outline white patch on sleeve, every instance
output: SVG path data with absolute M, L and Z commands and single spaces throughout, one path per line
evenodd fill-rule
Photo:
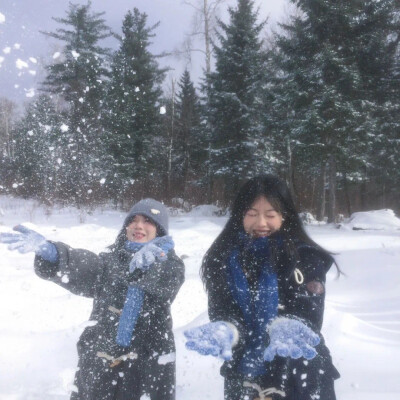
M 158 364 L 161 365 L 165 365 L 169 363 L 177 361 L 176 360 L 176 356 L 175 352 L 167 354 L 163 355 L 161 355 L 158 359 Z

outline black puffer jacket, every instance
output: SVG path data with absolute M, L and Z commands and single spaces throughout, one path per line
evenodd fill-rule
M 333 365 L 329 351 L 320 332 L 323 320 L 325 293 L 325 277 L 333 262 L 333 258 L 312 246 L 297 244 L 298 261 L 291 260 L 282 250 L 278 255 L 275 267 L 278 278 L 278 291 L 279 301 L 278 316 L 301 319 L 321 337 L 321 342 L 316 348 L 318 354 L 314 359 L 307 361 L 303 358 L 296 360 L 288 358 L 277 357 L 270 363 L 265 363 L 265 376 L 259 378 L 254 381 L 263 388 L 274 387 L 282 389 L 286 394 L 285 400 L 309 400 L 317 398 L 325 400 L 335 400 L 333 381 L 339 377 L 339 373 Z M 239 387 L 235 382 L 247 380 L 237 372 L 239 363 L 245 350 L 244 346 L 245 328 L 244 318 L 239 306 L 233 297 L 224 278 L 226 266 L 221 269 L 215 266 L 216 273 L 208 287 L 209 315 L 211 321 L 223 320 L 235 325 L 239 333 L 239 343 L 233 348 L 233 359 L 229 362 L 225 362 L 221 369 L 221 373 L 225 378 L 225 396 L 227 388 L 232 387 L 232 393 L 227 396 L 233 399 L 240 398 L 237 394 Z
M 60 258 L 57 264 L 50 263 L 39 257 L 35 257 L 35 271 L 40 277 L 54 282 L 75 294 L 95 299 L 90 319 L 93 323 L 84 330 L 78 343 L 79 367 L 75 378 L 76 392 L 72 394 L 72 399 L 97 400 L 107 399 L 130 400 L 140 399 L 141 395 L 145 393 L 153 399 L 175 399 L 175 364 L 174 360 L 175 348 L 170 307 L 184 280 L 184 265 L 171 249 L 166 261 L 154 263 L 146 272 L 139 271 L 133 276 L 127 274 L 131 255 L 123 248 L 98 255 L 83 249 L 73 249 L 62 243 L 55 243 Z M 120 313 L 123 307 L 129 282 L 141 288 L 145 293 L 142 309 L 136 324 L 131 345 L 126 348 L 116 345 L 116 338 Z

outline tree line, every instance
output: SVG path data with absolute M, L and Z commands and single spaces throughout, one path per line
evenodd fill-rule
M 64 18 L 54 18 L 60 26 L 56 31 L 44 33 L 64 43 L 61 53 L 48 67 L 38 95 L 27 105 L 21 118 L 12 120 L 14 105 L 4 97 L 0 102 L 1 192 L 36 198 L 49 203 L 60 201 L 81 206 L 111 200 L 117 205 L 128 206 L 134 201 L 146 196 L 156 197 L 170 204 L 178 198 L 193 204 L 212 203 L 227 206 L 244 180 L 260 173 L 275 173 L 287 181 L 301 209 L 333 222 L 339 213 L 347 215 L 355 211 L 386 207 L 397 210 L 400 191 L 400 70 L 399 55 L 400 27 L 400 6 L 396 0 L 290 0 L 297 8 L 272 36 L 266 37 L 267 21 L 261 21 L 254 0 L 238 0 L 236 6 L 228 8 L 229 22 L 219 21 L 212 47 L 213 66 L 209 61 L 198 88 L 192 81 L 189 70 L 185 71 L 167 94 L 163 90 L 167 69 L 160 68 L 157 56 L 149 50 L 158 25 L 148 26 L 147 15 L 135 8 L 124 16 L 121 35 L 110 32 L 102 13 L 92 12 L 90 2 L 85 5 L 70 4 Z M 118 39 L 119 47 L 114 51 L 100 45 L 111 34 Z

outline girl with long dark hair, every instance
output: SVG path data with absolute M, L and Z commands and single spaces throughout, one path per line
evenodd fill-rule
M 220 371 L 225 379 L 225 400 L 281 399 L 290 400 L 335 400 L 334 381 L 340 375 L 332 363 L 329 351 L 320 332 L 323 320 L 326 274 L 334 262 L 332 255 L 316 243 L 305 232 L 286 183 L 272 175 L 263 175 L 253 178 L 244 184 L 237 195 L 227 224 L 204 256 L 201 268 L 201 276 L 208 294 L 208 304 L 210 323 L 185 332 L 188 348 L 197 351 L 201 354 L 221 357 L 225 361 Z

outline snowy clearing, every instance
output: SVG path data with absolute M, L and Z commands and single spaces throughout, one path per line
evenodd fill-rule
M 337 254 L 337 261 L 346 275 L 336 281 L 334 268 L 328 275 L 326 312 L 323 330 L 335 364 L 343 377 L 336 383 L 338 400 L 370 400 L 375 399 L 396 400 L 400 399 L 400 366 L 397 361 L 400 357 L 400 232 L 396 229 L 379 231 L 340 229 L 327 225 L 311 225 L 307 229 L 316 241 Z M 76 296 L 57 286 L 40 279 L 33 273 L 33 254 L 23 255 L 8 251 L 4 245 L 0 245 L 0 301 L 2 305 L 0 312 L 0 400 L 68 400 L 77 361 L 76 342 L 87 322 L 92 300 Z M 219 374 L 220 361 L 211 357 L 203 357 L 184 348 L 183 329 L 207 322 L 206 299 L 198 274 L 201 258 L 226 221 L 226 217 L 211 217 L 201 209 L 191 213 L 172 216 L 170 223 L 178 255 L 183 256 L 186 267 L 186 280 L 173 306 L 174 325 L 177 348 L 177 400 L 223 400 L 223 382 Z M 72 208 L 59 209 L 39 207 L 36 203 L 2 196 L 0 200 L 0 231 L 8 231 L 16 224 L 22 222 L 53 240 L 61 240 L 73 246 L 99 252 L 113 242 L 126 214 L 106 208 L 96 210 L 90 215 Z

